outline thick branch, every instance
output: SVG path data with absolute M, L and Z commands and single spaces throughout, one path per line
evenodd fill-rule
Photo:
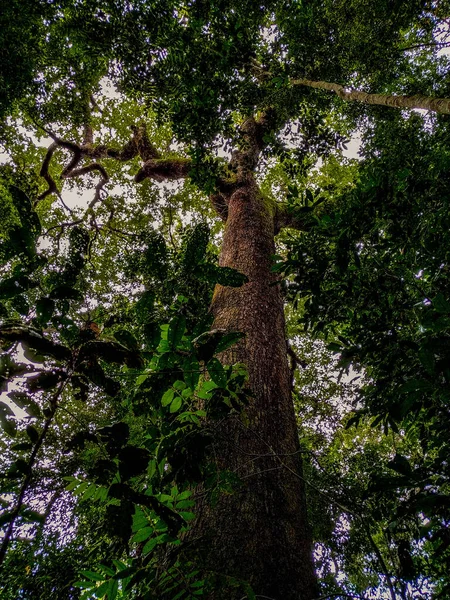
M 173 180 L 186 178 L 189 172 L 192 167 L 192 163 L 190 159 L 180 158 L 175 158 L 171 159 L 151 159 L 146 161 L 135 177 L 135 181 L 138 183 L 147 178 L 160 182 L 167 180 Z
M 0 344 L 2 340 L 9 342 L 22 342 L 31 348 L 44 355 L 53 357 L 58 360 L 70 360 L 72 356 L 72 352 L 69 348 L 45 338 L 40 332 L 29 327 L 17 325 L 18 326 L 4 326 L 0 328 Z
M 58 147 L 58 144 L 55 142 L 50 145 L 48 149 L 40 170 L 40 176 L 44 178 L 48 185 L 48 189 L 38 196 L 38 201 L 45 199 L 49 195 L 55 193 L 59 193 L 55 182 L 51 176 L 49 172 L 49 167 L 53 154 Z
M 342 99 L 348 101 L 356 101 L 366 104 L 386 106 L 404 109 L 422 109 L 445 114 L 450 114 L 450 99 L 429 97 L 424 95 L 416 95 L 410 96 L 402 95 L 380 94 L 372 94 L 361 91 L 354 90 L 350 91 L 345 89 L 342 85 L 321 81 L 313 81 L 306 79 L 295 79 L 290 81 L 290 85 L 298 85 L 335 92 Z
M 357 101 L 365 104 L 378 105 L 398 108 L 403 109 L 420 109 L 427 110 L 443 114 L 450 114 L 450 99 L 446 98 L 436 98 L 418 94 L 410 96 L 404 95 L 380 94 L 372 94 L 361 91 L 353 90 L 348 90 L 343 86 L 339 84 L 322 81 L 317 81 L 301 78 L 299 79 L 289 79 L 289 86 L 302 86 L 334 92 L 342 99 L 348 101 Z M 254 59 L 249 66 L 252 73 L 259 81 L 266 82 L 274 76 Z
M 415 44 L 405 47 L 400 48 L 399 50 L 403 52 L 409 51 L 422 48 L 433 47 L 440 49 L 449 47 L 450 43 L 446 41 L 444 42 L 432 42 L 419 44 Z
M 45 337 L 39 332 L 27 326 L 15 325 L 17 326 L 6 326 L 0 327 L 0 347 L 2 339 L 9 343 L 14 342 L 21 342 L 45 356 L 50 356 L 58 360 L 67 361 L 71 360 L 73 356 L 72 350 L 65 346 L 49 339 Z M 125 364 L 131 368 L 142 368 L 143 364 L 143 360 L 138 351 L 133 351 L 114 341 L 110 340 L 96 340 L 94 341 L 89 341 L 82 345 L 77 354 L 77 359 L 79 363 L 85 360 L 95 360 L 99 359 L 109 363 Z
M 236 181 L 241 182 L 245 181 L 248 173 L 254 171 L 257 165 L 259 156 L 261 152 L 267 144 L 268 139 L 267 135 L 272 130 L 275 120 L 275 112 L 271 107 L 265 111 L 256 119 L 253 116 L 246 119 L 241 126 L 239 130 L 240 138 L 240 147 L 239 151 L 235 152 L 230 163 L 230 168 L 236 172 Z
M 42 165 L 40 174 L 47 182 L 49 187 L 37 198 L 38 202 L 53 193 L 59 193 L 55 182 L 49 173 L 49 167 L 54 151 L 58 148 L 63 148 L 71 151 L 73 155 L 69 163 L 62 171 L 61 177 L 65 179 L 82 175 L 96 170 L 101 173 L 102 179 L 96 188 L 96 194 L 95 201 L 99 200 L 101 190 L 109 178 L 104 167 L 95 162 L 81 168 L 77 168 L 83 156 L 95 161 L 99 159 L 110 158 L 124 162 L 139 156 L 146 162 L 159 158 L 160 154 L 152 145 L 147 134 L 145 125 L 137 127 L 133 126 L 133 137 L 122 148 L 116 149 L 102 145 L 92 146 L 93 133 L 89 125 L 85 128 L 82 146 L 62 139 L 47 131 L 53 141 L 48 150 Z

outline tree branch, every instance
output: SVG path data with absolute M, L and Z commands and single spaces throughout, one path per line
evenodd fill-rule
M 256 118 L 252 116 L 247 118 L 242 124 L 239 129 L 240 141 L 240 149 L 234 154 L 229 166 L 236 174 L 235 178 L 237 182 L 245 180 L 248 173 L 256 168 L 259 156 L 261 152 L 267 144 L 267 134 L 273 129 L 275 121 L 275 112 L 273 108 L 269 108 L 264 111 Z
M 135 181 L 138 183 L 142 182 L 144 179 L 149 178 L 159 182 L 167 180 L 174 180 L 186 178 L 192 166 L 192 160 L 184 158 L 162 159 L 152 159 L 147 160 L 135 176 Z
M 92 209 L 97 202 L 101 200 L 101 194 L 105 185 L 109 180 L 109 177 L 104 167 L 98 163 L 93 163 L 81 168 L 72 170 L 72 171 L 61 176 L 65 178 L 70 178 L 82 176 L 86 174 L 94 171 L 98 171 L 102 177 L 98 183 L 95 188 L 95 194 L 93 199 L 89 205 L 88 210 Z
M 450 46 L 450 42 L 445 41 L 447 42 L 435 42 L 416 44 L 407 47 L 399 48 L 399 50 L 403 52 L 412 50 L 417 49 L 429 47 L 435 47 L 440 49 L 445 48 Z
M 70 349 L 62 345 L 52 341 L 46 338 L 38 331 L 26 326 L 21 326 L 4 326 L 0 327 L 0 341 L 5 340 L 9 342 L 23 342 L 31 348 L 44 355 L 51 356 L 56 359 L 61 360 L 71 360 L 72 354 Z
M 7 550 L 13 534 L 15 523 L 24 504 L 26 494 L 32 478 L 32 470 L 35 464 L 38 453 L 46 437 L 58 406 L 58 401 L 62 394 L 71 376 L 61 382 L 58 389 L 53 395 L 50 400 L 50 413 L 45 420 L 43 427 L 35 444 L 26 465 L 26 474 L 21 486 L 17 500 L 11 513 L 9 523 L 0 548 L 0 567 L 6 556 Z
M 329 600 L 333 598 L 341 599 L 362 600 L 366 600 L 365 596 L 356 595 L 344 593 L 334 593 L 315 598 L 312 600 Z
M 333 92 L 342 99 L 348 101 L 355 101 L 366 104 L 393 107 L 401 109 L 421 109 L 444 114 L 450 114 L 450 99 L 446 98 L 439 98 L 431 97 L 419 94 L 410 96 L 404 95 L 380 94 L 374 94 L 356 90 L 349 90 L 340 84 L 323 81 L 315 81 L 304 78 L 298 79 L 288 79 L 289 86 L 301 86 Z M 266 82 L 274 76 L 267 71 L 256 60 L 252 60 L 250 67 L 251 71 L 258 80 Z
M 289 81 L 291 86 L 296 85 L 335 92 L 341 99 L 348 101 L 356 101 L 365 104 L 385 106 L 403 109 L 422 109 L 443 114 L 450 114 L 450 99 L 429 97 L 424 95 L 414 95 L 410 96 L 404 95 L 378 94 L 373 94 L 355 90 L 349 91 L 339 84 L 322 81 L 313 81 L 306 79 L 294 79 Z
M 145 125 L 132 127 L 133 133 L 131 140 L 120 149 L 109 148 L 104 145 L 92 146 L 93 134 L 90 126 L 84 127 L 83 141 L 81 145 L 61 139 L 50 131 L 44 130 L 54 140 L 49 148 L 41 168 L 40 174 L 47 182 L 49 187 L 37 198 L 38 202 L 53 193 L 59 193 L 55 182 L 49 173 L 49 166 L 54 153 L 57 148 L 63 148 L 69 150 L 73 155 L 69 163 L 62 171 L 61 178 L 65 179 L 83 175 L 95 170 L 100 172 L 102 179 L 96 188 L 95 202 L 101 199 L 101 190 L 109 179 L 106 169 L 101 165 L 95 162 L 81 168 L 77 168 L 83 156 L 95 161 L 99 159 L 110 158 L 125 162 L 139 155 L 145 163 L 159 158 L 160 154 L 151 143 L 148 137 Z
M 287 353 L 290 358 L 290 368 L 291 388 L 293 388 L 294 382 L 295 372 L 298 366 L 305 369 L 309 364 L 298 356 L 289 342 L 289 340 L 286 340 Z
M 55 142 L 50 145 L 48 149 L 40 170 L 40 176 L 44 178 L 48 185 L 48 189 L 38 196 L 37 201 L 43 200 L 49 195 L 54 193 L 58 194 L 58 189 L 55 182 L 49 173 L 49 167 L 54 151 L 58 148 L 58 144 Z

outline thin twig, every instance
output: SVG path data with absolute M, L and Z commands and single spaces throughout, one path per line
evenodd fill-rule
M 312 600 L 328 600 L 331 598 L 343 598 L 357 600 L 366 600 L 366 598 L 367 597 L 358 595 L 343 593 L 334 593 L 315 598 Z
M 45 439 L 58 407 L 58 401 L 70 379 L 70 374 L 66 379 L 61 382 L 57 390 L 50 400 L 50 414 L 45 420 L 42 430 L 34 446 L 26 467 L 26 475 L 22 483 L 16 503 L 10 515 L 9 523 L 0 548 L 0 567 L 3 563 L 13 534 L 15 523 L 24 504 L 25 498 L 32 476 L 32 470 L 36 461 L 37 455 Z

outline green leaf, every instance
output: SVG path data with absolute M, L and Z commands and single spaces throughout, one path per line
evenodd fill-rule
M 131 350 L 135 351 L 139 350 L 139 345 L 135 337 L 128 331 L 124 329 L 120 329 L 114 333 L 114 336 L 117 340 L 120 343 Z
M 86 490 L 89 486 L 90 485 L 89 482 L 85 481 L 84 481 L 80 483 L 80 485 L 73 488 L 73 491 L 76 496 L 81 496 Z
M 380 424 L 383 420 L 384 419 L 384 415 L 379 415 L 375 417 L 371 423 L 371 427 L 374 428 Z
M 194 501 L 190 500 L 182 500 L 176 502 L 176 509 L 179 511 L 185 509 L 191 508 L 195 505 Z
M 194 390 L 190 388 L 186 388 L 182 391 L 182 395 L 181 393 L 183 399 L 187 399 L 191 398 L 194 394 Z
M 350 418 L 347 421 L 345 425 L 345 429 L 348 429 L 354 425 L 358 425 L 359 421 L 361 420 L 362 416 L 359 412 L 358 414 L 354 415 Z
M 81 498 L 82 501 L 85 501 L 93 497 L 97 490 L 97 485 L 92 483 L 88 487 L 83 494 Z
M 145 527 L 139 531 L 132 537 L 131 541 L 135 543 L 140 543 L 145 541 L 152 535 L 153 535 L 154 531 L 153 527 Z
M 142 553 L 144 556 L 148 554 L 157 546 L 158 542 L 157 538 L 152 538 L 146 543 L 142 550 Z
M 96 588 L 94 592 L 94 596 L 97 598 L 103 598 L 107 592 L 109 587 L 109 581 L 104 581 L 100 586 Z
M 216 383 L 212 381 L 204 381 L 201 386 L 196 392 L 198 397 L 205 400 L 210 399 L 212 390 L 216 389 L 218 387 Z
M 26 432 L 28 436 L 33 443 L 37 442 L 39 438 L 39 433 L 35 427 L 29 424 L 26 428 Z
M 109 584 L 107 592 L 107 596 L 108 600 L 115 600 L 117 596 L 118 592 L 118 581 L 114 579 L 109 580 Z
M 37 511 L 32 510 L 26 507 L 22 507 L 20 514 L 23 519 L 28 522 L 33 522 L 44 523 L 45 521 L 45 514 L 40 513 Z
M 15 404 L 26 411 L 30 416 L 38 418 L 42 416 L 41 410 L 38 404 L 28 394 L 15 390 L 7 394 Z
M 13 417 L 14 413 L 10 407 L 5 403 L 0 401 L 0 423 L 5 432 L 11 437 L 15 437 L 17 432 L 17 426 L 15 422 L 7 417 Z
M 179 515 L 186 521 L 191 521 L 195 519 L 195 514 L 191 512 L 188 512 L 180 511 Z
M 41 364 L 45 362 L 46 357 L 35 350 L 26 344 L 22 344 L 23 346 L 23 353 L 25 358 L 31 362 L 39 364 Z
M 140 375 L 139 375 L 136 380 L 136 385 L 139 386 L 147 380 L 150 375 L 150 373 L 144 373 Z
M 175 392 L 174 388 L 169 388 L 163 395 L 161 401 L 161 403 L 163 407 L 167 406 L 172 402 Z
M 168 341 L 172 348 L 177 348 L 183 336 L 186 329 L 186 318 L 182 315 L 173 318 L 170 322 L 167 337 Z
M 28 442 L 20 442 L 22 443 L 17 443 L 12 445 L 11 448 L 12 451 L 29 451 L 33 448 L 33 444 L 32 444 Z
M 126 566 L 120 570 L 114 575 L 114 579 L 119 580 L 121 580 L 132 576 L 136 571 L 136 567 L 134 566 L 128 566 L 124 565 Z
M 85 577 L 93 581 L 104 581 L 105 578 L 104 575 L 91 571 L 87 570 L 85 571 L 81 571 L 81 574 Z
M 219 341 L 215 350 L 216 355 L 223 352 L 229 348 L 234 345 L 241 339 L 245 337 L 245 334 L 241 332 L 228 332 L 223 335 Z
M 127 568 L 127 564 L 117 559 L 112 559 L 112 562 L 118 571 L 122 571 Z M 116 573 L 114 577 L 115 579 L 119 579 L 116 575 L 118 574 Z
M 172 385 L 172 386 L 175 390 L 180 391 L 184 390 L 186 386 L 185 382 L 181 380 L 176 380 Z
M 29 415 L 36 418 L 40 418 L 42 416 L 42 412 L 40 407 L 36 402 L 31 399 L 30 399 L 26 407 L 26 410 Z
M 192 496 L 192 492 L 191 490 L 187 490 L 177 495 L 176 498 L 177 502 L 183 500 L 184 500 Z
M 98 566 L 106 575 L 111 577 L 114 576 L 115 572 L 113 569 L 103 564 L 99 564 Z
M 392 461 L 388 462 L 388 467 L 402 475 L 409 475 L 413 472 L 410 464 L 407 458 L 397 453 Z
M 91 581 L 77 581 L 73 583 L 73 586 L 83 589 L 89 589 L 95 586 L 96 585 L 95 582 Z
M 199 362 L 195 357 L 189 356 L 184 359 L 183 364 L 183 376 L 186 383 L 189 388 L 193 389 L 197 386 L 199 379 L 200 375 Z
M 156 465 L 156 461 L 153 459 L 149 461 L 149 463 L 147 471 L 147 476 L 149 480 L 151 479 L 156 472 L 157 467 Z
M 81 481 L 75 478 L 69 476 L 64 478 L 67 481 L 69 481 L 68 485 L 65 488 L 66 491 L 72 491 L 80 485 Z
M 227 384 L 227 377 L 223 367 L 219 360 L 216 358 L 212 358 L 207 364 L 208 373 L 214 383 L 218 386 L 222 388 L 226 388 Z
M 182 404 L 182 397 L 178 395 L 173 399 L 173 400 L 170 405 L 169 411 L 170 413 L 174 413 L 178 411 L 180 408 Z
M 54 312 L 55 308 L 55 303 L 53 299 L 46 297 L 39 299 L 36 303 L 36 316 L 38 320 L 42 325 L 46 325 L 51 318 Z
M 165 339 L 161 339 L 161 340 L 157 348 L 157 352 L 160 354 L 163 354 L 168 352 L 172 349 L 171 348 L 169 341 Z

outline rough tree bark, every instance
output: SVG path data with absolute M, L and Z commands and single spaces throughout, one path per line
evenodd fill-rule
M 213 507 L 203 500 L 198 502 L 192 536 L 205 542 L 207 566 L 212 570 L 250 582 L 257 596 L 278 600 L 307 600 L 316 596 L 316 587 L 312 563 L 311 539 L 307 523 L 304 485 L 296 422 L 292 400 L 290 374 L 287 359 L 283 302 L 275 274 L 271 272 L 272 257 L 275 252 L 275 211 L 273 206 L 263 198 L 252 173 L 258 151 L 257 140 L 250 138 L 248 148 L 233 159 L 238 181 L 235 191 L 222 196 L 227 205 L 227 217 L 219 265 L 231 267 L 247 275 L 249 282 L 240 288 L 216 286 L 211 308 L 214 315 L 214 328 L 243 331 L 246 338 L 220 357 L 223 363 L 244 362 L 249 370 L 250 385 L 253 395 L 246 413 L 249 422 L 245 424 L 238 418 L 231 418 L 220 425 L 214 441 L 213 452 L 218 468 L 231 470 L 239 476 L 241 485 L 233 495 L 221 495 L 217 505 Z M 217 591 L 212 598 L 242 599 L 242 589 L 234 594 L 229 591 Z

